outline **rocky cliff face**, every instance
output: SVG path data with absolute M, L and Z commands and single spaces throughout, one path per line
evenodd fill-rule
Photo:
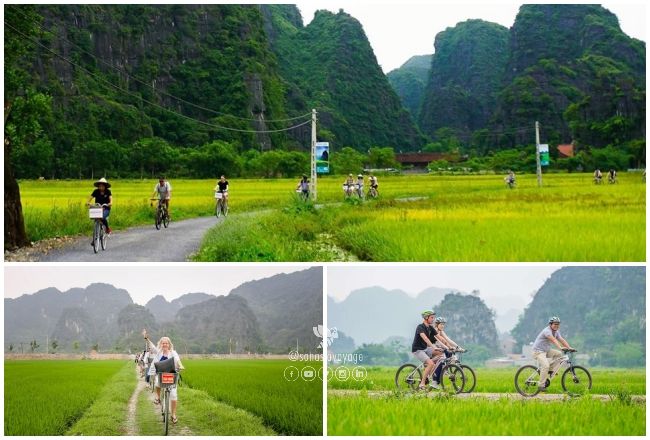
M 493 113 L 508 57 L 508 29 L 502 26 L 480 20 L 468 20 L 437 34 L 435 41 L 435 51 L 419 117 L 419 125 L 425 133 L 435 137 L 436 130 L 443 127 L 451 127 L 459 138 L 468 141 L 472 132 L 485 127 Z
M 336 147 L 351 146 L 364 151 L 373 146 L 392 146 L 397 149 L 410 150 L 418 148 L 424 140 L 407 111 L 402 106 L 378 64 L 376 58 L 360 23 L 355 19 L 341 10 L 336 14 L 322 10 L 316 13 L 314 19 L 305 27 L 292 26 L 292 21 L 276 19 L 272 21 L 277 37 L 273 46 L 278 56 L 282 76 L 296 88 L 289 87 L 288 105 L 297 105 L 301 108 L 317 108 L 319 112 L 319 127 L 328 131 L 327 139 L 336 142 Z
M 387 77 L 391 85 L 399 97 L 402 103 L 410 112 L 415 121 L 418 117 L 425 89 L 430 75 L 432 55 L 421 55 L 412 57 L 399 68 L 388 73 Z
M 113 5 L 109 7 L 101 5 L 47 6 L 37 9 L 44 17 L 43 27 L 54 31 L 45 40 L 53 50 L 64 55 L 92 73 L 89 73 L 43 51 L 37 58 L 38 71 L 42 80 L 58 90 L 56 103 L 60 104 L 69 118 L 80 117 L 90 123 L 87 116 L 74 112 L 74 104 L 93 92 L 112 97 L 116 106 L 126 106 L 125 112 L 143 112 L 131 117 L 140 121 L 126 121 L 134 124 L 132 135 L 135 139 L 152 134 L 176 142 L 187 144 L 197 137 L 172 128 L 169 124 L 178 123 L 179 119 L 157 107 L 133 99 L 129 92 L 170 109 L 207 122 L 226 125 L 219 115 L 229 114 L 252 120 L 247 124 L 240 121 L 241 129 L 269 130 L 266 120 L 284 117 L 284 106 L 275 59 L 269 49 L 259 8 L 253 5 Z M 261 148 L 270 148 L 269 134 L 259 134 L 256 141 Z M 238 137 L 226 132 L 216 135 L 229 139 Z M 99 122 L 97 129 L 105 135 L 109 134 Z M 106 81 L 116 84 L 120 90 L 110 87 Z M 180 97 L 182 102 L 168 95 Z M 209 130 L 199 126 L 199 131 Z

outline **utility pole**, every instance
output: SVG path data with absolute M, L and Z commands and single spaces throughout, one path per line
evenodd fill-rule
M 46 334 L 46 354 L 50 353 L 49 352 L 49 335 Z
M 317 114 L 316 109 L 312 109 L 311 132 L 311 165 L 310 192 L 312 200 L 317 201 L 317 183 L 316 160 L 316 144 L 317 140 L 316 129 Z
M 542 176 L 540 156 L 540 141 L 539 126 L 539 122 L 535 121 L 536 144 L 536 165 L 537 181 L 538 187 L 542 187 Z

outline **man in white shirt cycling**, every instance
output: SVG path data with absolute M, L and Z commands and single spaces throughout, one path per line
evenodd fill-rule
M 532 348 L 533 352 L 533 358 L 538 362 L 540 369 L 540 374 L 539 391 L 546 391 L 546 382 L 550 372 L 555 368 L 560 361 L 563 355 L 561 351 L 551 349 L 551 344 L 555 345 L 561 350 L 564 348 L 574 350 L 566 340 L 561 335 L 559 330 L 560 324 L 560 319 L 556 316 L 552 316 L 548 322 L 549 325 L 540 332 L 535 341 Z

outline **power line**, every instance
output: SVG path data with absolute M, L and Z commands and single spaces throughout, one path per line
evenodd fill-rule
M 144 102 L 181 117 L 206 126 L 213 128 L 238 132 L 247 133 L 254 133 L 258 134 L 288 131 L 311 123 L 311 119 L 291 127 L 273 130 L 247 130 L 228 127 L 213 124 L 196 119 L 174 111 L 144 98 L 128 90 L 114 84 L 95 74 L 84 67 L 79 65 L 50 49 L 38 41 L 26 35 L 14 27 L 6 21 L 3 23 L 25 38 L 33 42 L 49 52 L 76 67 L 83 70 L 90 75 L 98 80 L 107 84 L 116 89 L 134 97 Z
M 14 9 L 21 15 L 41 30 L 53 36 L 58 39 L 66 42 L 88 56 L 126 76 L 127 78 L 132 80 L 152 89 L 155 93 L 172 98 L 190 106 L 211 113 L 230 117 L 241 120 L 250 121 L 258 121 L 258 119 L 246 118 L 233 115 L 218 111 L 198 105 L 166 92 L 157 89 L 147 82 L 136 77 L 106 61 L 87 51 L 78 45 L 66 38 L 57 34 L 42 26 L 37 22 L 33 21 L 19 9 Z M 276 122 L 286 122 L 301 119 L 310 116 L 311 112 L 306 114 L 290 118 L 270 120 L 265 120 L 265 122 L 273 123 Z

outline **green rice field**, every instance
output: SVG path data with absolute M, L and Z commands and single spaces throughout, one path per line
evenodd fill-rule
M 645 435 L 646 408 L 645 401 L 638 403 L 631 399 L 631 395 L 645 395 L 645 371 L 641 369 L 590 369 L 593 379 L 592 394 L 609 394 L 612 401 L 602 401 L 588 396 L 557 401 L 543 401 L 539 399 L 515 400 L 505 396 L 494 400 L 481 397 L 481 393 L 516 393 L 513 382 L 515 369 L 492 370 L 481 368 L 476 369 L 477 379 L 476 391 L 467 398 L 462 399 L 440 393 L 424 395 L 417 393 L 395 393 L 394 376 L 397 367 L 369 367 L 366 382 L 329 380 L 328 409 L 328 435 L 563 435 Z M 549 394 L 562 392 L 556 380 L 549 389 Z M 360 391 L 341 395 L 337 390 L 355 390 Z M 370 396 L 370 392 L 384 390 L 385 394 Z M 418 414 L 432 414 L 419 420 Z
M 4 435 L 64 435 L 75 422 L 81 419 L 87 409 L 99 398 L 102 391 L 125 365 L 125 361 L 57 361 L 41 360 L 37 361 L 4 361 L 4 392 L 5 396 L 4 407 Z
M 356 199 L 344 203 L 340 177 L 319 177 L 318 204 L 310 209 L 295 209 L 295 189 L 298 179 L 230 179 L 230 213 L 227 229 L 218 226 L 205 239 L 197 259 L 203 261 L 340 261 L 340 253 L 365 261 L 645 261 L 645 185 L 638 174 L 620 172 L 618 185 L 593 185 L 590 174 L 558 174 L 544 175 L 544 187 L 537 188 L 535 175 L 520 175 L 516 189 L 507 189 L 499 175 L 406 175 L 379 177 L 380 199 L 359 203 Z M 28 234 L 31 240 L 90 232 L 91 225 L 83 205 L 93 188 L 91 181 L 22 181 L 20 185 Z M 152 222 L 154 209 L 148 203 L 155 181 L 124 180 L 113 182 L 114 204 L 110 224 L 116 229 Z M 172 180 L 173 192 L 171 211 L 173 220 L 209 215 L 213 212 L 213 180 Z

